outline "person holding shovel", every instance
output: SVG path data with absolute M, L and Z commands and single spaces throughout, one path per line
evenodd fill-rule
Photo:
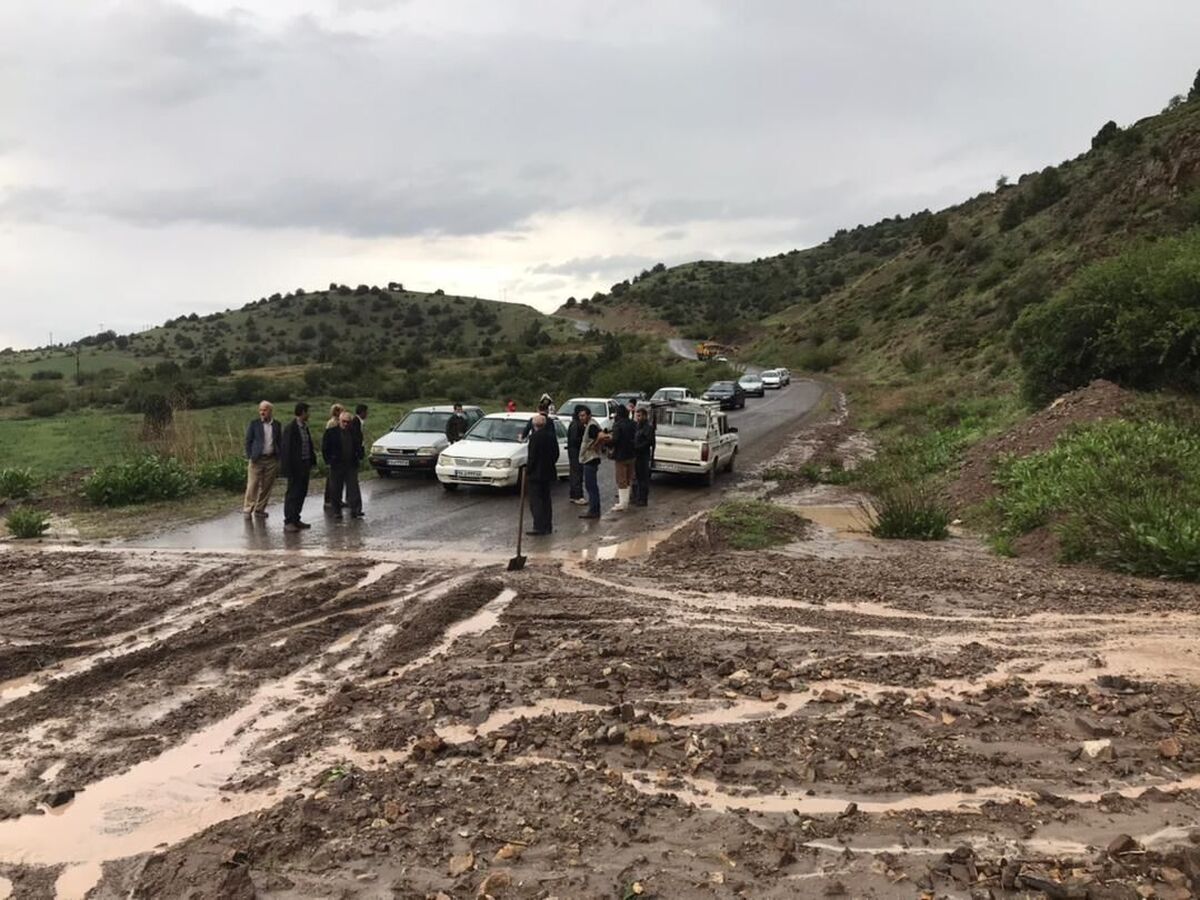
M 539 414 L 531 418 L 532 429 L 528 441 L 528 451 L 526 467 L 527 490 L 533 527 L 525 533 L 531 536 L 549 535 L 552 531 L 552 512 L 551 489 L 557 478 L 557 463 L 561 453 L 554 427 L 549 425 L 546 417 Z

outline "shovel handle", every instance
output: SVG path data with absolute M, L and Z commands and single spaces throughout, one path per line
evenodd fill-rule
M 524 530 L 523 524 L 527 493 L 527 467 L 522 467 L 520 471 L 521 480 L 520 499 L 520 505 L 518 521 L 517 538 L 517 545 L 516 556 L 521 557 L 522 541 Z

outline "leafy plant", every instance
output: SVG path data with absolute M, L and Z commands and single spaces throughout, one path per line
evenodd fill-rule
M 26 468 L 2 468 L 0 472 L 0 498 L 15 499 L 22 499 L 29 496 L 37 483 L 32 471 Z
M 217 488 L 235 492 L 243 490 L 246 484 L 246 462 L 238 457 L 227 457 L 222 459 L 205 462 L 198 465 L 194 472 L 197 484 L 203 487 Z
M 946 502 L 929 482 L 896 482 L 877 485 L 873 492 L 872 502 L 862 507 L 872 534 L 877 537 L 891 539 L 942 540 L 948 536 L 952 515 Z
M 151 501 L 182 498 L 194 493 L 197 483 L 195 477 L 176 460 L 169 457 L 148 455 L 104 466 L 85 479 L 83 486 L 85 496 L 94 504 L 106 506 L 118 506 Z
M 18 507 L 10 512 L 7 517 L 7 526 L 10 534 L 19 539 L 30 539 L 39 537 L 49 529 L 49 516 L 45 512 L 26 507 Z

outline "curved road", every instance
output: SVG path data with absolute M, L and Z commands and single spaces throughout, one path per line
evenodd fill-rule
M 303 515 L 314 527 L 300 534 L 282 533 L 282 501 L 271 505 L 267 522 L 244 521 L 239 507 L 224 516 L 136 542 L 139 546 L 227 550 L 305 549 L 326 551 L 403 550 L 494 556 L 513 555 L 519 505 L 516 493 L 466 487 L 452 493 L 443 490 L 435 480 L 419 477 L 370 480 L 362 482 L 366 519 L 338 521 L 323 515 L 320 493 L 310 494 Z M 608 510 L 616 498 L 611 463 L 601 463 L 603 519 L 579 520 L 579 508 L 569 504 L 567 485 L 559 482 L 554 489 L 554 536 L 525 540 L 525 555 L 580 552 L 673 527 L 698 509 L 698 501 L 710 499 L 712 490 L 690 480 L 657 475 L 652 484 L 649 507 L 609 515 Z M 825 388 L 817 382 L 795 381 L 789 386 L 748 401 L 746 409 L 729 413 L 731 422 L 739 428 L 740 444 L 738 466 L 743 471 L 777 452 L 822 398 Z M 714 490 L 720 491 L 745 476 L 721 475 Z

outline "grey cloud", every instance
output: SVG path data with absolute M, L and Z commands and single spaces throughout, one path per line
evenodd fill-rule
M 558 263 L 545 263 L 531 268 L 529 273 L 540 275 L 564 275 L 585 278 L 593 278 L 608 277 L 619 274 L 630 275 L 655 264 L 659 260 L 637 255 L 613 255 L 603 256 L 578 257 Z

